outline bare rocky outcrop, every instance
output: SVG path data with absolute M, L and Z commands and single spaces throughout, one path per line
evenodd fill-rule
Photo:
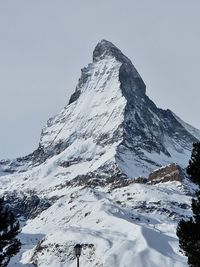
M 177 181 L 181 182 L 182 181 L 184 176 L 181 167 L 177 164 L 174 163 L 167 166 L 154 171 L 151 173 L 150 174 L 148 180 L 149 180 L 148 183 L 153 184 L 162 183 L 170 181 Z

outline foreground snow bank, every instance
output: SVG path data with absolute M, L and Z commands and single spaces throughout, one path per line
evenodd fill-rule
M 186 258 L 179 253 L 178 242 L 175 232 L 176 226 L 176 220 L 182 216 L 188 216 L 191 212 L 184 207 L 190 204 L 190 197 L 186 196 L 180 183 L 176 182 L 156 186 L 139 184 L 134 184 L 124 188 L 116 189 L 111 192 L 105 189 L 78 188 L 62 189 L 60 193 L 62 195 L 51 207 L 44 211 L 34 219 L 27 221 L 27 224 L 23 227 L 22 234 L 23 245 L 21 254 L 16 257 L 9 266 L 30 266 L 26 264 L 32 263 L 42 267 L 64 266 L 75 267 L 76 263 L 73 253 L 73 248 L 76 243 L 81 243 L 83 246 L 83 252 L 81 258 L 81 265 L 87 267 L 91 266 L 142 267 L 158 267 L 162 266 L 169 267 L 187 267 Z M 21 265 L 15 265 L 19 263 L 19 256 Z

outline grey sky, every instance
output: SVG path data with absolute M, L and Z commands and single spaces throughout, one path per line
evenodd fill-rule
M 24 155 L 34 150 L 38 145 L 41 128 L 49 117 L 60 111 L 68 101 L 70 95 L 74 90 L 80 74 L 80 69 L 91 61 L 92 52 L 97 42 L 104 38 L 112 42 L 121 49 L 123 53 L 129 57 L 140 73 L 147 86 L 147 94 L 160 108 L 168 108 L 172 110 L 185 121 L 200 129 L 199 115 L 200 111 L 199 101 L 200 93 L 199 89 L 200 35 L 200 0 L 86 0 L 0 0 L 0 127 L 0 158 L 11 158 Z

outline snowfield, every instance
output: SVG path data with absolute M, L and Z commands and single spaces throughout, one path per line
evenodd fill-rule
M 185 257 L 179 253 L 178 242 L 175 232 L 177 220 L 182 216 L 190 216 L 190 211 L 185 207 L 190 205 L 191 198 L 185 194 L 185 190 L 182 184 L 177 182 L 155 185 L 149 185 L 133 184 L 127 187 L 113 190 L 98 188 L 94 189 L 88 188 L 71 188 L 58 190 L 58 192 L 54 192 L 59 198 L 50 208 L 44 211 L 33 220 L 28 220 L 22 230 L 21 237 L 23 244 L 19 262 L 19 255 L 12 259 L 9 266 L 29 266 L 30 262 L 43 267 L 52 266 L 65 266 L 76 267 L 76 262 L 73 253 L 73 248 L 76 243 L 81 243 L 83 246 L 83 250 L 80 260 L 82 266 L 123 266 L 154 267 L 159 267 L 163 265 L 167 267 L 180 267 L 187 266 Z M 49 196 L 53 196 L 51 192 Z

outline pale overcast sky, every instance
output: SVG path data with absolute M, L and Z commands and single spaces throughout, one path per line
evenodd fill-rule
M 80 74 L 80 69 L 91 62 L 92 52 L 98 41 L 106 39 L 112 42 L 121 49 L 123 53 L 129 57 L 141 75 L 147 86 L 147 94 L 160 108 L 168 108 L 172 110 L 185 121 L 200 129 L 200 122 L 199 118 L 200 110 L 199 100 L 200 96 L 199 84 L 200 40 L 200 0 L 50 0 L 0 0 L 0 128 L 0 158 L 11 158 L 28 154 L 34 150 L 38 145 L 41 129 L 49 117 L 60 111 L 66 104 L 75 87 Z

